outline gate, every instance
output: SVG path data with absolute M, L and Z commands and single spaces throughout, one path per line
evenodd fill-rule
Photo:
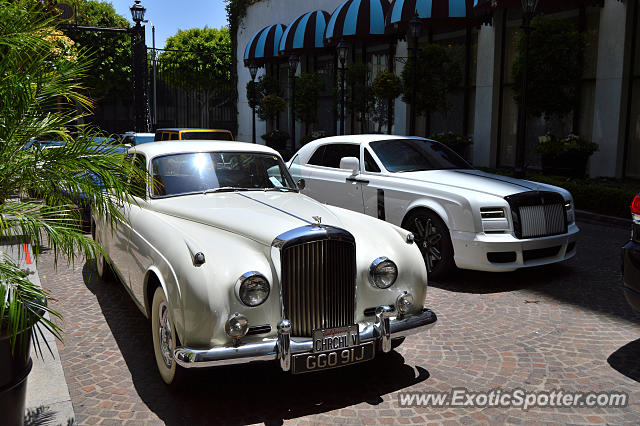
M 150 119 L 153 129 L 172 127 L 188 127 L 226 129 L 235 134 L 237 130 L 237 117 L 234 94 L 232 86 L 231 67 L 217 63 L 214 55 L 201 52 L 155 49 L 148 49 L 149 81 L 149 104 Z M 213 63 L 217 65 L 213 68 L 216 72 L 211 72 Z

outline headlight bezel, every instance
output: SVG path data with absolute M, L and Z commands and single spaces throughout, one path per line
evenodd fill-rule
M 260 306 L 268 300 L 270 294 L 271 286 L 269 281 L 262 273 L 255 271 L 249 271 L 239 277 L 236 283 L 236 295 L 239 301 L 244 305 L 251 308 Z M 257 280 L 261 280 L 263 283 L 262 289 L 264 290 L 266 285 L 266 295 L 258 302 L 252 302 L 247 294 L 247 286 L 251 285 L 255 286 Z
M 390 259 L 384 256 L 382 256 L 375 259 L 371 264 L 369 268 L 369 282 L 374 288 L 384 290 L 389 288 L 393 286 L 397 280 L 399 272 L 398 269 L 397 264 Z M 379 285 L 378 277 L 377 273 L 378 269 L 386 266 L 387 265 L 392 265 L 395 270 L 394 276 L 390 283 L 386 285 Z

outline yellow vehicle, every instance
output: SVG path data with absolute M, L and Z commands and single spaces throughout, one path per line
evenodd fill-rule
M 229 130 L 219 129 L 207 129 L 185 128 L 163 128 L 161 129 L 157 129 L 155 135 L 155 141 L 182 140 L 210 140 L 233 141 L 234 139 L 232 134 Z

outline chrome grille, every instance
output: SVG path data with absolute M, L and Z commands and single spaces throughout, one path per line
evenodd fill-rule
M 282 251 L 282 296 L 285 317 L 292 322 L 292 336 L 310 337 L 314 329 L 339 327 L 353 324 L 355 307 L 355 246 L 351 241 L 331 240 L 318 240 L 286 247 Z
M 504 198 L 510 205 L 515 234 L 517 238 L 534 238 L 561 234 L 566 233 L 568 228 L 567 217 L 564 205 L 565 201 L 561 194 L 555 192 L 541 191 L 529 191 L 508 196 Z
M 550 205 L 545 205 L 523 206 L 519 208 L 522 233 L 522 238 L 538 237 L 563 233 L 565 228 L 564 204 L 552 204 Z

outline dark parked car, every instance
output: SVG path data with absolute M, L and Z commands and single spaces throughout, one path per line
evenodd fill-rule
M 634 309 L 640 311 L 640 193 L 634 197 L 631 205 L 632 221 L 633 219 L 631 239 L 622 249 L 623 265 L 623 271 L 624 291 L 626 299 Z

